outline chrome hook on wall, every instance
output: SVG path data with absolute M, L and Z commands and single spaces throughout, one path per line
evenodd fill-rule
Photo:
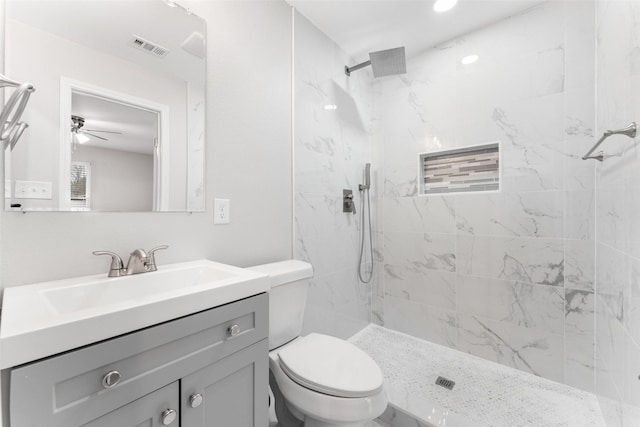
M 610 136 L 619 134 L 624 135 L 630 138 L 635 138 L 637 134 L 637 125 L 634 121 L 630 125 L 622 129 L 616 130 L 608 130 L 604 132 L 602 137 L 598 141 L 582 158 L 582 160 L 593 159 L 597 160 L 601 162 L 604 160 L 604 152 L 601 151 L 598 155 L 594 156 L 590 155 L 597 149 L 600 144 Z
M 0 124 L 2 124 L 0 131 L 0 140 L 4 145 L 5 150 L 8 146 L 12 150 L 28 126 L 28 124 L 20 121 L 25 109 L 30 96 L 35 90 L 34 86 L 30 83 L 20 83 L 10 79 L 0 73 L 0 87 L 14 87 L 16 88 L 0 113 Z

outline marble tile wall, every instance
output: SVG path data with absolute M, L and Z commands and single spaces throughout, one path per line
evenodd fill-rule
M 622 136 L 613 136 L 600 146 L 607 156 L 603 162 L 597 165 L 596 190 L 596 272 L 596 390 L 609 427 L 640 426 L 640 189 L 640 158 L 638 154 L 638 138 L 632 139 Z M 640 3 L 633 1 L 598 1 L 596 7 L 597 29 L 597 137 L 606 130 L 626 127 L 632 121 L 640 122 L 640 100 L 636 95 L 640 90 L 640 38 L 637 31 L 640 26 Z
M 373 320 L 387 327 L 593 392 L 594 388 L 594 252 L 595 227 L 594 164 L 579 159 L 594 142 L 595 7 L 593 2 L 551 1 L 408 59 L 408 74 L 375 81 L 373 88 L 373 124 L 374 158 L 382 172 L 383 196 L 379 202 L 384 281 L 377 284 L 372 297 Z M 500 141 L 502 164 L 500 193 L 418 196 L 419 153 L 459 148 Z M 461 57 L 477 53 L 480 61 L 468 66 L 460 64 Z
M 371 138 L 371 72 L 366 69 L 355 72 L 348 78 L 344 73 L 344 66 L 355 64 L 342 49 L 299 13 L 295 11 L 294 26 L 294 83 L 295 87 L 294 114 L 294 183 L 295 235 L 294 258 L 310 262 L 315 269 L 309 292 L 303 333 L 320 332 L 344 338 L 351 336 L 371 321 L 371 284 L 360 284 L 357 271 L 360 237 L 362 199 L 357 186 L 363 182 L 364 164 L 372 161 Z M 353 189 L 356 205 L 356 215 L 341 212 L 343 189 Z M 376 203 L 375 190 L 371 190 L 372 206 Z M 325 110 L 325 105 L 335 105 L 337 109 Z M 375 274 L 373 284 L 381 275 Z M 373 174 L 375 180 L 375 164 Z

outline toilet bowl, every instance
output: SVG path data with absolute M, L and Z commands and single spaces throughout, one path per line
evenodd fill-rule
M 304 426 L 309 427 L 361 427 L 383 413 L 387 405 L 382 373 L 373 359 L 357 347 L 341 339 L 317 333 L 300 336 L 306 299 L 307 282 L 312 276 L 311 265 L 302 261 L 290 260 L 251 268 L 266 274 L 271 277 L 269 338 L 270 348 L 270 384 L 276 403 L 275 411 L 278 419 L 278 425 L 282 427 Z

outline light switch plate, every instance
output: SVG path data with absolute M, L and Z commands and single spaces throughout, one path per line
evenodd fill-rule
M 214 224 L 226 224 L 230 223 L 230 203 L 229 199 L 214 199 Z
M 24 181 L 16 181 L 14 198 L 21 199 L 52 199 L 52 182 Z

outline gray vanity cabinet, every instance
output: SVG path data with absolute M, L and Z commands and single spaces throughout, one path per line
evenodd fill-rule
M 268 374 L 268 364 L 265 358 L 255 356 L 265 354 L 268 350 L 267 340 L 262 341 L 227 358 L 204 368 L 182 379 L 182 387 L 183 395 L 181 406 L 183 427 L 252 426 L 263 425 L 268 418 L 268 407 L 263 393 L 253 393 L 257 378 L 266 378 Z M 260 384 L 261 388 L 266 389 L 268 384 Z
M 215 424 L 226 427 L 265 427 L 268 423 L 267 411 L 268 373 L 268 294 L 260 294 L 255 296 L 164 323 L 12 369 L 9 374 L 9 427 L 128 427 L 169 425 L 184 427 L 212 426 L 212 419 L 229 421 Z M 193 394 L 200 394 L 199 405 L 194 405 L 190 399 Z

